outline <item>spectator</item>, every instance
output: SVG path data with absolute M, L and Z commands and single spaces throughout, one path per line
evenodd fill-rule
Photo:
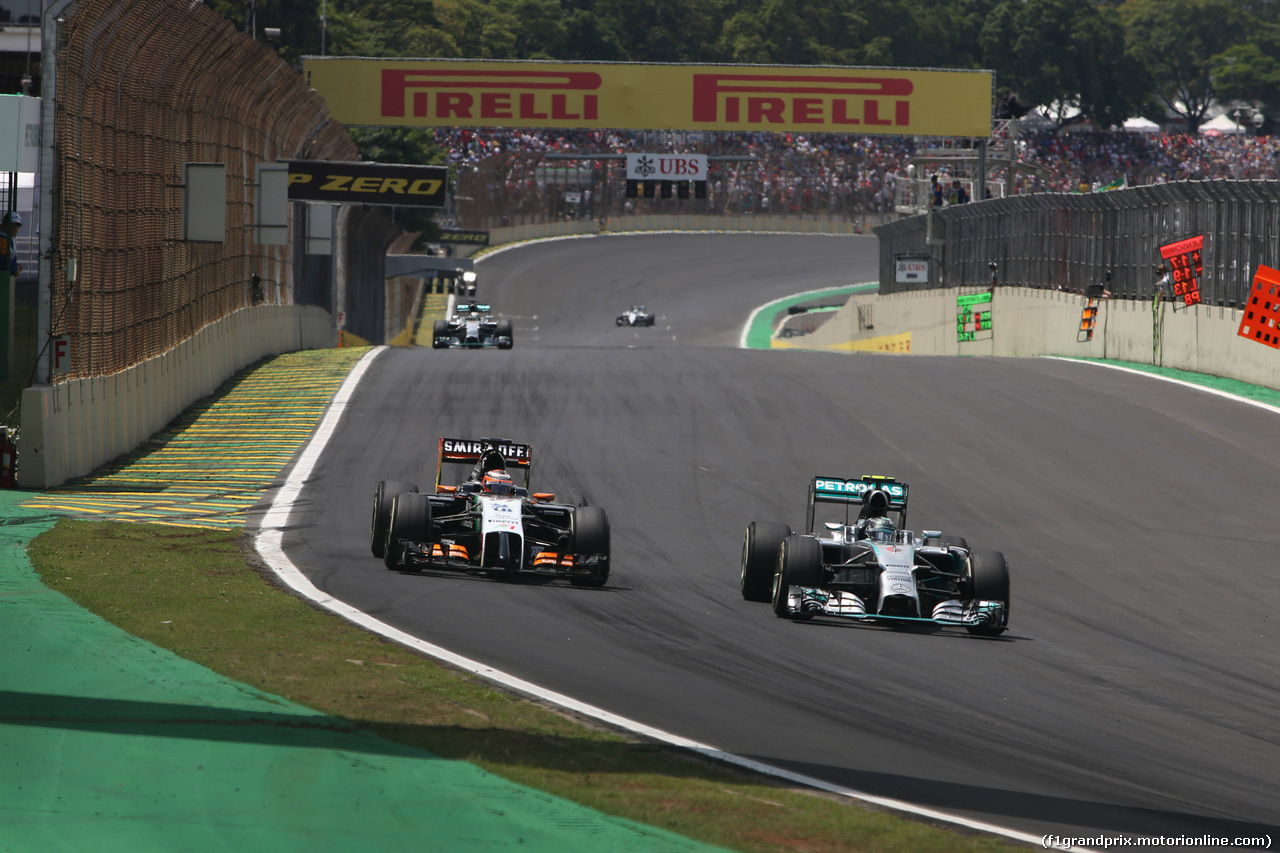
M 22 220 L 20 214 L 14 210 L 5 214 L 0 223 L 0 229 L 3 233 L 4 243 L 3 250 L 9 255 L 9 270 L 11 279 L 16 279 L 24 268 L 18 263 L 16 242 L 18 229 L 22 227 Z

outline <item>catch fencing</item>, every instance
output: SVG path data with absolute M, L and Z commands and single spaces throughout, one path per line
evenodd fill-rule
M 252 275 L 261 277 L 260 299 L 292 303 L 295 251 L 289 247 L 253 243 L 255 165 L 284 158 L 358 160 L 358 150 L 341 126 L 328 120 L 326 106 L 297 73 L 268 48 L 236 30 L 203 4 L 152 0 L 86 0 L 70 7 L 57 27 L 54 205 L 52 244 L 50 335 L 68 337 L 71 349 L 70 369 L 54 381 L 112 374 L 167 351 L 215 321 L 255 303 Z M 183 163 L 212 162 L 226 164 L 226 240 L 220 244 L 181 242 Z M 68 260 L 78 261 L 77 280 L 67 280 Z
M 1152 299 L 1159 279 L 1160 246 L 1203 234 L 1201 297 L 1205 304 L 1233 307 L 1243 306 L 1258 264 L 1280 264 L 1280 182 L 1216 180 L 1167 183 L 1099 193 L 1024 195 L 950 207 L 882 225 L 874 230 L 881 242 L 880 263 L 881 293 L 936 287 L 971 287 L 991 284 L 993 263 L 998 284 L 1082 292 L 1090 285 L 1103 284 L 1117 298 Z M 905 256 L 930 258 L 928 282 L 896 283 L 896 260 Z

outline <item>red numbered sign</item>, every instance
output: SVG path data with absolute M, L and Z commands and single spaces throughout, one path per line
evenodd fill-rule
M 1253 280 L 1252 287 L 1247 299 L 1241 323 L 1238 332 L 1239 336 L 1258 342 L 1276 349 L 1280 349 L 1280 271 L 1260 264 Z
M 1194 238 L 1179 241 L 1160 247 L 1161 257 L 1167 261 L 1171 267 L 1174 292 L 1188 306 L 1201 302 L 1199 280 L 1202 274 L 1202 252 L 1205 238 L 1201 235 Z

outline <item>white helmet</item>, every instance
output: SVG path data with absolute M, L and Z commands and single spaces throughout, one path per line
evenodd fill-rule
M 873 541 L 885 543 L 892 543 L 896 537 L 896 529 L 891 519 L 884 517 L 871 518 L 867 523 L 865 530 L 867 538 Z

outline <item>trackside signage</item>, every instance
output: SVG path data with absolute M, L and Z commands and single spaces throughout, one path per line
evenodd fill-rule
M 442 438 L 440 442 L 441 458 L 445 461 L 458 461 L 471 462 L 479 460 L 486 446 L 484 442 L 476 440 Z M 531 445 L 503 442 L 493 445 L 503 456 L 509 466 L 526 467 L 531 460 Z
M 857 498 L 861 498 L 865 493 L 873 489 L 881 489 L 888 493 L 891 498 L 896 499 L 904 498 L 908 492 L 905 484 L 891 483 L 870 483 L 863 481 L 847 480 L 831 478 L 817 478 L 814 482 L 816 491 L 823 495 L 844 495 Z
M 841 67 L 759 66 L 709 66 L 668 64 L 578 63 L 306 57 L 303 69 L 310 85 L 324 97 L 335 120 L 352 125 L 459 126 L 485 127 L 782 131 L 989 137 L 993 75 L 990 71 Z
M 686 180 L 703 181 L 707 180 L 708 166 L 708 155 L 690 154 L 628 154 L 626 180 Z
M 298 201 L 444 208 L 446 199 L 447 171 L 445 167 L 330 161 L 289 161 L 288 200 Z
M 442 243 L 452 243 L 485 246 L 489 245 L 490 235 L 489 230 L 477 230 L 442 228 L 438 241 Z

